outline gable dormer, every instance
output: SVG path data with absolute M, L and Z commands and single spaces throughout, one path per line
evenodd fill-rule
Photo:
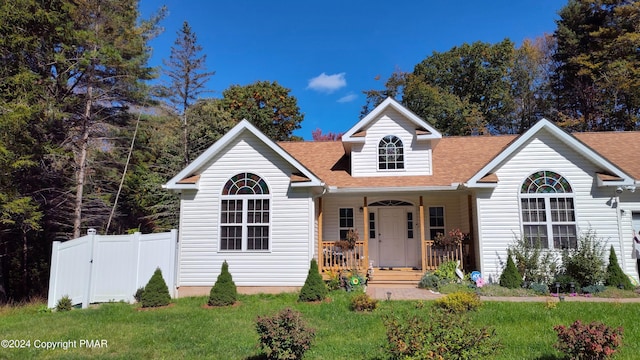
M 346 154 L 351 157 L 351 175 L 355 177 L 374 176 L 397 176 L 432 175 L 432 150 L 442 135 L 432 126 L 391 98 L 387 98 L 341 137 Z

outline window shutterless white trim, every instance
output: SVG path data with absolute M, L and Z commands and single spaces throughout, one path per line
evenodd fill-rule
M 271 248 L 270 242 L 271 236 L 271 197 L 268 186 L 262 178 L 252 173 L 239 173 L 226 182 L 220 200 L 219 251 L 224 252 L 252 251 L 259 252 L 268 252 Z
M 427 221 L 429 232 L 429 239 L 433 240 L 436 236 L 437 233 L 442 233 L 444 236 L 446 233 L 446 214 L 445 207 L 436 205 L 434 206 L 429 206 L 427 213 Z
M 387 135 L 381 139 L 378 145 L 378 171 L 391 171 L 404 170 L 404 153 L 403 142 L 399 137 L 392 135 Z
M 539 241 L 542 248 L 555 249 L 577 248 L 577 228 L 574 193 L 570 184 L 563 176 L 551 171 L 538 171 L 527 177 L 520 187 L 519 198 L 521 232 L 522 236 L 532 242 Z
M 338 222 L 339 227 L 338 236 L 340 240 L 346 240 L 346 235 L 350 229 L 355 229 L 355 215 L 354 208 L 350 207 L 346 207 L 344 208 L 339 208 L 339 224 Z

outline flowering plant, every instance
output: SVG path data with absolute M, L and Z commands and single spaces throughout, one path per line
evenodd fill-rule
M 468 236 L 468 234 L 464 234 L 461 230 L 456 228 L 449 231 L 447 235 L 442 233 L 438 233 L 436 237 L 433 239 L 436 246 L 459 246 Z
M 476 282 L 476 286 L 479 288 L 483 287 L 485 284 L 485 280 L 481 277 L 479 278 L 477 278 L 475 282 Z

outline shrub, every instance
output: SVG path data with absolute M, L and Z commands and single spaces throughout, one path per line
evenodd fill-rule
M 169 304 L 171 300 L 170 294 L 161 272 L 160 268 L 157 268 L 142 292 L 140 299 L 143 308 L 165 306 Z
M 355 311 L 372 311 L 376 309 L 377 305 L 377 300 L 371 298 L 365 293 L 361 293 L 356 295 L 351 298 L 351 309 Z
M 259 337 L 260 345 L 264 350 L 268 359 L 301 359 L 304 354 L 310 347 L 315 335 L 315 331 L 307 327 L 303 321 L 299 312 L 288 308 L 271 317 L 258 317 L 256 327 Z
M 319 272 L 316 260 L 312 258 L 308 275 L 302 288 L 299 294 L 299 301 L 311 302 L 312 301 L 319 301 L 323 300 L 326 296 L 328 291 L 326 286 Z
M 529 288 L 535 293 L 539 295 L 545 295 L 549 294 L 549 289 L 547 285 L 543 283 L 541 283 L 533 282 L 529 284 Z
M 433 274 L 442 280 L 450 281 L 454 281 L 458 278 L 455 271 L 458 266 L 458 261 L 446 261 L 439 265 L 437 269 Z
M 599 322 L 592 322 L 588 324 L 583 324 L 580 320 L 576 320 L 569 328 L 562 325 L 555 326 L 554 329 L 557 333 L 558 337 L 558 342 L 553 346 L 568 355 L 570 359 L 608 359 L 615 353 L 617 348 L 621 345 L 623 329 L 621 327 L 616 329 L 611 328 Z
M 133 295 L 136 302 L 141 302 L 142 295 L 144 291 L 144 287 L 140 287 L 140 289 L 139 287 L 134 295 Z
M 328 273 L 327 271 L 328 278 L 329 278 L 326 285 L 329 291 L 332 291 L 340 289 L 341 287 L 340 273 L 338 272 L 329 271 Z
M 559 292 L 570 292 L 571 288 L 571 283 L 573 283 L 575 289 L 580 288 L 580 284 L 572 277 L 568 275 L 560 273 L 556 277 L 554 282 L 551 286 L 551 292 L 556 293 L 558 290 L 556 283 L 560 285 Z
M 462 313 L 468 311 L 474 310 L 481 306 L 481 302 L 480 297 L 476 293 L 466 292 L 456 292 L 447 295 L 435 301 L 434 305 L 450 313 Z
M 71 311 L 73 306 L 72 307 L 72 302 L 71 298 L 67 295 L 65 295 L 59 299 L 55 307 L 56 311 L 60 312 Z
M 600 292 L 602 292 L 607 288 L 603 285 L 597 284 L 599 285 L 591 285 L 583 287 L 582 288 L 583 293 L 592 294 L 596 294 Z
M 513 289 L 522 287 L 523 283 L 522 277 L 518 271 L 512 258 L 509 253 L 506 266 L 499 279 L 500 285 L 507 288 Z
M 414 315 L 408 314 L 399 317 L 387 316 L 383 321 L 386 329 L 387 343 L 385 349 L 390 358 L 401 359 L 476 359 L 495 353 L 498 343 L 494 336 L 494 332 L 485 327 L 477 328 L 464 316 L 444 312 L 439 310 L 428 312 L 414 312 Z
M 433 273 L 425 273 L 421 279 L 418 285 L 419 288 L 432 289 L 437 290 L 440 285 L 443 281 L 436 275 Z
M 575 279 L 580 286 L 585 286 L 599 284 L 605 280 L 603 249 L 602 240 L 597 237 L 594 231 L 590 230 L 587 233 L 581 234 L 578 240 L 577 248 L 563 251 L 562 256 L 563 265 L 565 269 L 565 274 Z
M 534 240 L 525 238 L 517 239 L 515 243 L 509 247 L 509 253 L 513 256 L 517 269 L 526 282 L 548 283 L 554 278 L 558 271 L 558 261 L 556 252 L 544 251 L 542 247 L 539 239 Z
M 606 270 L 606 278 L 605 285 L 610 286 L 618 287 L 620 286 L 626 290 L 633 290 L 634 287 L 627 275 L 623 271 L 620 267 L 618 263 L 616 254 L 612 245 L 611 247 L 609 257 L 609 263 Z
M 213 306 L 224 306 L 233 305 L 237 300 L 237 288 L 228 269 L 228 263 L 224 261 L 221 268 L 221 271 L 217 278 L 216 282 L 210 291 L 208 302 L 208 305 Z

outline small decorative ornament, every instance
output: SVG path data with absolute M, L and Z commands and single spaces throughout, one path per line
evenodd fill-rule
M 472 271 L 470 275 L 471 280 L 475 282 L 480 278 L 482 277 L 480 272 L 478 271 Z
M 350 281 L 351 285 L 356 286 L 360 284 L 360 279 L 356 276 L 352 276 L 354 277 L 351 277 Z
M 480 288 L 484 286 L 485 285 L 485 281 L 482 277 L 478 277 L 475 281 L 477 287 Z

